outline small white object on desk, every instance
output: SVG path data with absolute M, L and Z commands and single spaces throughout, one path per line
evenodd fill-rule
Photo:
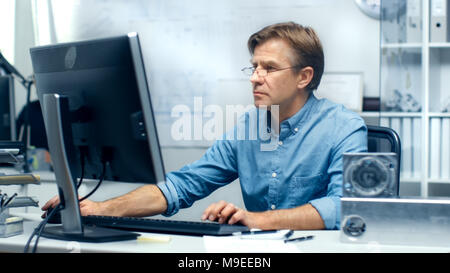
M 139 236 L 137 239 L 138 242 L 142 242 L 157 243 L 168 243 L 171 241 L 171 237 L 169 236 Z
M 301 252 L 297 246 L 297 244 L 288 244 L 284 243 L 284 240 L 264 239 L 260 239 L 244 240 L 237 236 L 203 236 L 203 241 L 206 252 L 217 253 L 262 253 L 266 252 L 277 253 L 297 253 Z

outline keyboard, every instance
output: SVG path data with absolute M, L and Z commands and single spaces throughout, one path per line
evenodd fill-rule
M 208 222 L 186 221 L 175 220 L 155 219 L 148 218 L 128 217 L 98 216 L 82 216 L 82 220 L 84 224 L 111 228 L 123 229 L 141 232 L 145 232 L 166 233 L 188 235 L 230 235 L 234 232 L 248 231 L 249 228 L 240 224 L 235 224 L 231 225 L 227 224 L 220 224 L 216 222 Z

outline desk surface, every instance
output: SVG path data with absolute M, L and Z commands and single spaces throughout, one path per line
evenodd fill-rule
M 133 253 L 137 252 L 150 253 L 194 253 L 217 252 L 221 253 L 232 252 L 296 252 L 319 253 L 339 253 L 398 252 L 416 252 L 420 253 L 429 252 L 450 252 L 450 247 L 435 247 L 413 246 L 391 245 L 380 245 L 375 242 L 367 244 L 362 244 L 342 243 L 340 240 L 340 231 L 296 231 L 293 237 L 301 236 L 314 235 L 314 240 L 291 243 L 285 249 L 282 244 L 277 245 L 267 242 L 268 247 L 262 247 L 254 242 L 242 242 L 247 240 L 228 242 L 226 237 L 219 240 L 211 240 L 211 237 L 167 235 L 152 233 L 142 233 L 141 237 L 153 237 L 170 236 L 170 241 L 165 243 L 159 243 L 139 240 L 105 243 L 84 243 L 61 241 L 44 238 L 40 238 L 38 248 L 38 252 L 118 252 L 122 253 L 126 252 Z M 7 238 L 0 238 L 0 252 L 23 252 L 24 247 L 30 236 L 33 230 L 39 223 L 41 214 L 25 213 L 12 213 L 24 218 L 24 233 L 20 235 Z M 54 182 L 54 174 L 47 172 L 38 172 L 41 176 L 41 181 Z
M 171 241 L 164 243 L 132 240 L 134 241 L 128 241 L 105 243 L 83 243 L 53 240 L 41 237 L 39 241 L 38 252 L 97 252 L 140 253 L 194 253 L 217 252 L 221 253 L 232 252 L 285 252 L 282 248 L 275 249 L 271 248 L 245 249 L 237 247 L 235 249 L 225 248 L 221 249 L 216 246 L 212 250 L 205 242 L 206 238 L 198 236 L 166 235 L 153 233 L 142 233 L 141 237 L 153 237 L 170 236 Z M 340 231 L 296 231 L 294 236 L 315 235 L 314 239 L 295 243 L 289 243 L 289 248 L 286 248 L 286 252 L 315 253 L 355 253 L 386 252 L 390 253 L 395 252 L 409 253 L 414 252 L 422 253 L 431 252 L 450 252 L 450 248 L 438 247 L 407 246 L 393 245 L 380 245 L 375 243 L 367 244 L 359 244 L 343 243 L 339 241 Z M 24 217 L 24 233 L 20 235 L 7 238 L 0 238 L 0 252 L 23 252 L 24 246 L 29 238 L 33 230 L 38 225 L 39 215 L 33 214 L 17 215 Z M 33 240 L 30 251 L 34 244 Z M 221 240 L 226 240 L 226 238 L 221 238 Z

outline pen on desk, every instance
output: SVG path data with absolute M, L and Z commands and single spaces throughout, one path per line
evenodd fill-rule
M 309 240 L 311 240 L 315 237 L 312 235 L 308 235 L 310 236 L 305 236 L 289 239 L 284 240 L 285 243 L 290 242 L 295 242 Z
M 256 230 L 258 231 L 250 230 L 252 231 L 235 232 L 231 234 L 235 236 L 240 236 L 241 239 L 286 239 L 290 237 L 294 232 L 293 230 Z
M 234 232 L 231 234 L 236 236 L 245 235 L 252 235 L 267 234 L 276 233 L 279 231 L 277 230 L 249 230 L 251 231 Z

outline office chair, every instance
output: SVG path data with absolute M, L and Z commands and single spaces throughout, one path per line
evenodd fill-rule
M 397 161 L 398 165 L 397 172 L 397 181 L 398 185 L 397 190 L 397 195 L 399 195 L 400 170 L 401 164 L 400 166 L 401 160 L 401 143 L 400 138 L 396 132 L 396 131 L 390 128 L 386 127 L 367 125 L 368 131 L 368 152 L 392 152 L 397 154 Z
M 48 150 L 48 146 L 46 133 L 45 128 L 44 121 L 40 104 L 38 100 L 30 102 L 28 108 L 30 111 L 29 115 L 30 119 L 28 123 L 30 127 L 30 141 L 29 145 L 33 146 L 37 148 L 44 148 Z M 26 110 L 27 106 L 24 106 L 19 115 L 16 121 L 17 135 L 19 138 L 22 134 L 20 133 L 25 129 L 24 127 Z

